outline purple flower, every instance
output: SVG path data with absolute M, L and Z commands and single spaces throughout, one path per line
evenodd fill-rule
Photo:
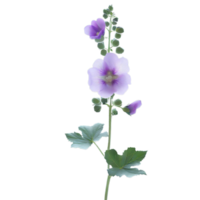
M 100 18 L 95 21 L 93 20 L 91 23 L 91 25 L 86 26 L 84 29 L 85 34 L 89 35 L 91 39 L 100 39 L 103 34 L 104 36 L 105 30 L 105 23 L 103 19 Z
M 128 73 L 129 71 L 128 60 L 122 57 L 123 58 L 118 58 L 117 54 L 111 53 L 107 53 L 103 61 L 102 59 L 98 59 L 94 62 L 93 67 L 88 70 L 89 78 L 88 85 L 89 83 L 90 89 L 94 92 L 98 92 L 101 97 L 106 98 L 110 97 L 111 95 L 115 93 L 120 95 L 124 94 L 127 90 L 128 89 L 128 85 L 131 84 L 131 78 L 129 74 Z
M 136 101 L 129 105 L 123 108 L 124 111 L 130 115 L 132 115 L 136 113 L 136 109 L 140 107 L 142 105 L 140 100 Z

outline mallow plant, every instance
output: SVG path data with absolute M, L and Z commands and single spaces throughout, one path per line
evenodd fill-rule
M 106 184 L 104 200 L 108 200 L 108 190 L 111 177 L 117 176 L 120 177 L 124 176 L 129 178 L 138 175 L 146 175 L 145 171 L 139 169 L 134 166 L 139 166 L 141 161 L 145 158 L 147 151 L 139 151 L 134 147 L 130 147 L 125 150 L 122 155 L 119 155 L 115 149 L 111 149 L 111 131 L 112 117 L 118 115 L 118 110 L 122 108 L 122 111 L 130 116 L 136 113 L 136 111 L 141 105 L 141 101 L 138 100 L 126 106 L 122 106 L 122 101 L 119 99 L 114 99 L 115 94 L 122 95 L 127 91 L 131 82 L 131 77 L 129 74 L 129 66 L 128 61 L 125 57 L 116 56 L 122 54 L 124 50 L 120 45 L 119 39 L 123 36 L 124 29 L 117 25 L 118 21 L 118 17 L 114 14 L 112 4 L 108 8 L 103 10 L 103 19 L 101 18 L 92 21 L 90 25 L 87 25 L 84 29 L 85 34 L 89 36 L 90 39 L 94 40 L 97 46 L 100 50 L 100 53 L 104 58 L 95 60 L 92 67 L 88 69 L 88 83 L 91 90 L 98 93 L 100 97 L 91 99 L 96 113 L 100 112 L 102 106 L 108 107 L 109 121 L 108 132 L 102 132 L 104 124 L 98 123 L 91 126 L 79 126 L 78 128 L 81 132 L 67 133 L 66 134 L 67 139 L 72 142 L 71 147 L 74 148 L 87 149 L 94 144 L 103 156 L 102 162 L 107 162 L 107 171 L 108 175 Z M 101 150 L 97 143 L 102 137 L 108 138 L 108 143 L 106 151 Z M 107 49 L 105 44 L 106 40 L 108 44 Z M 108 33 L 107 37 L 104 36 L 107 31 Z M 110 36 L 114 34 L 114 38 Z M 104 20 L 108 19 L 108 21 Z

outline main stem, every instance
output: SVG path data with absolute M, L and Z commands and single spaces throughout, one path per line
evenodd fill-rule
M 113 138 L 113 121 L 114 117 L 112 115 L 113 97 L 112 95 L 109 99 L 108 103 L 107 116 L 107 125 L 108 135 L 108 139 L 106 139 L 106 149 L 108 149 L 108 150 L 112 148 Z M 113 177 L 111 176 L 109 176 L 106 172 L 105 183 L 104 182 L 103 198 L 101 199 L 105 200 L 109 200 L 110 196 L 110 193 L 111 185 Z M 108 39 L 107 41 L 108 47 L 107 51 L 108 53 L 111 52 L 111 48 L 112 30 L 112 16 L 109 16 L 109 25 L 110 23 L 108 30 Z M 111 167 L 108 165 L 106 165 L 106 169 L 108 169 Z
M 112 108 L 113 100 L 111 96 L 109 99 L 109 102 L 107 112 L 107 125 L 108 135 L 108 139 L 106 139 L 106 149 L 110 149 L 112 148 L 113 134 L 113 123 Z M 110 191 L 112 179 L 114 177 L 109 176 L 106 172 L 105 183 L 104 182 L 103 198 L 101 199 L 105 200 L 109 200 L 110 196 Z M 108 165 L 106 165 L 106 169 L 108 169 L 111 167 Z

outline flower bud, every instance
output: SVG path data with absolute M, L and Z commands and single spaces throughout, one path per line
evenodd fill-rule
M 119 41 L 115 39 L 114 39 L 112 43 L 114 47 L 120 46 L 119 45 Z
M 116 49 L 116 53 L 121 54 L 124 52 L 124 49 L 120 48 L 122 47 L 117 47 Z
M 97 45 L 99 49 L 104 49 L 105 48 L 104 43 L 98 43 L 98 45 Z
M 113 11 L 113 6 L 111 4 L 109 7 L 110 12 L 111 11 Z
M 119 112 L 115 109 L 112 109 L 112 115 L 117 115 L 118 113 Z
M 100 105 L 101 103 L 100 99 L 98 98 L 93 98 L 92 101 L 95 105 Z
M 97 105 L 94 106 L 94 111 L 96 112 L 100 112 L 101 110 L 101 106 Z
M 130 114 L 130 109 L 129 111 L 128 107 L 124 107 L 123 110 L 125 112 L 128 114 Z
M 105 23 L 107 27 L 108 27 L 110 23 L 106 21 Z
M 105 105 L 106 104 L 108 100 L 105 98 L 101 98 L 102 105 L 103 103 Z
M 114 21 L 113 20 L 112 24 L 115 25 L 118 23 Z
M 116 26 L 113 26 L 112 29 L 114 32 L 116 30 Z
M 124 31 L 125 30 L 121 27 L 117 27 L 116 30 L 117 33 L 123 33 Z
M 101 51 L 101 55 L 105 56 L 107 53 L 108 52 L 104 49 L 102 50 Z
M 103 16 L 104 19 L 107 19 L 108 17 L 107 13 L 106 15 L 105 13 Z
M 114 101 L 114 105 L 120 107 L 122 105 L 122 101 L 119 99 L 118 99 Z
M 114 18 L 113 21 L 118 22 L 118 18 Z
M 115 38 L 119 39 L 120 37 L 121 39 L 121 34 L 117 33 L 115 34 Z

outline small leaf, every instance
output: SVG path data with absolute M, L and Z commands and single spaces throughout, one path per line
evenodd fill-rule
M 102 35 L 100 39 L 95 39 L 95 41 L 99 43 L 104 41 L 104 36 Z
M 66 134 L 67 139 L 71 142 L 73 142 L 73 145 L 72 143 L 71 147 L 76 148 L 86 149 L 90 147 L 93 142 L 93 141 L 97 141 L 103 137 L 107 137 L 108 135 L 108 133 L 107 132 L 101 133 L 102 130 L 104 125 L 99 123 L 98 123 L 91 126 L 80 126 L 79 129 L 80 130 L 82 131 L 82 135 L 78 133 L 72 133 Z

